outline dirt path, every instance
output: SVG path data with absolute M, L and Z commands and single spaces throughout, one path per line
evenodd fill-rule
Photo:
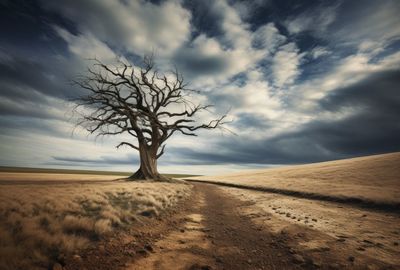
M 244 203 L 228 195 L 215 186 L 196 183 L 193 198 L 193 206 L 186 216 L 186 221 L 179 230 L 173 231 L 164 238 L 155 243 L 153 252 L 148 256 L 130 264 L 126 269 L 228 269 L 300 269 L 292 250 L 285 243 L 285 237 L 281 235 L 273 235 L 253 224 L 249 218 L 240 214 L 237 209 Z
M 255 203 L 248 200 L 241 200 L 225 188 L 207 184 L 194 184 L 193 194 L 187 201 L 176 208 L 174 213 L 170 213 L 157 220 L 150 219 L 148 223 L 127 235 L 111 238 L 105 245 L 101 243 L 101 248 L 95 248 L 77 260 L 71 259 L 65 269 L 117 269 L 132 270 L 138 269 L 170 270 L 193 270 L 222 269 L 232 270 L 239 269 L 338 269 L 399 269 L 392 265 L 386 264 L 376 258 L 358 253 L 350 246 L 308 226 L 293 224 L 272 214 L 260 211 Z

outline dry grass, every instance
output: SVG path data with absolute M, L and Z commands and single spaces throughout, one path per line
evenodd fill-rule
M 38 181 L 46 181 L 50 182 L 59 181 L 79 181 L 77 182 L 86 181 L 107 181 L 114 180 L 119 178 L 123 178 L 125 176 L 117 175 L 113 175 L 77 174 L 67 173 L 69 174 L 57 173 L 40 173 L 18 172 L 0 172 L 0 181 L 17 181 L 22 182 L 29 181 L 27 182 Z
M 182 184 L 150 183 L 105 182 L 104 183 L 68 184 L 43 184 L 39 185 L 31 184 L 12 184 L 0 185 L 0 269 L 46 269 L 51 261 L 56 259 L 61 254 L 68 254 L 73 253 L 117 229 L 124 228 L 144 216 L 158 215 L 158 213 L 176 204 L 178 200 L 190 194 L 190 186 Z
M 400 153 L 392 153 L 390 154 L 378 155 L 319 163 L 261 170 L 245 171 L 240 173 L 217 176 L 206 176 L 193 178 L 193 179 L 213 181 L 285 190 L 315 194 L 319 194 L 341 198 L 359 198 L 362 200 L 391 204 L 396 204 L 400 203 Z

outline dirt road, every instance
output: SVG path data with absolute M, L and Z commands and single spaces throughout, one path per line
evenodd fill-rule
M 227 195 L 214 186 L 197 184 L 193 198 L 193 208 L 187 213 L 186 220 L 180 229 L 172 232 L 155 244 L 153 254 L 134 263 L 126 269 L 249 269 L 300 269 L 297 265 L 292 263 L 294 256 L 285 244 L 284 236 L 280 235 L 276 236 L 262 230 L 251 222 L 249 218 L 240 214 L 237 210 L 243 203 Z
M 273 215 L 258 210 L 253 202 L 240 200 L 222 188 L 207 184 L 195 184 L 192 196 L 174 212 L 156 221 L 127 235 L 118 237 L 80 256 L 79 260 L 73 258 L 67 259 L 66 269 L 103 269 L 123 269 L 127 270 L 142 269 L 188 269 L 192 270 L 199 269 L 352 269 L 398 269 L 395 265 L 386 263 L 381 260 L 356 251 L 341 240 L 333 240 L 328 236 L 309 227 L 292 224 Z M 304 247 L 304 242 L 309 243 L 308 247 Z

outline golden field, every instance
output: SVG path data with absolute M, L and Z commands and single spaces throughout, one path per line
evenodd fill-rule
M 308 194 L 313 194 L 343 198 L 358 198 L 365 201 L 389 204 L 396 204 L 400 203 L 400 153 L 385 154 L 317 163 L 268 169 L 245 171 L 239 173 L 213 176 L 205 176 L 190 178 L 196 180 L 203 180 L 217 182 L 230 183 L 256 187 L 264 187 L 274 189 L 301 192 Z

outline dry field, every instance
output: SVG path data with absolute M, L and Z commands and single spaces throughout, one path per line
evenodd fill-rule
M 118 229 L 122 229 L 149 216 L 157 216 L 160 212 L 173 206 L 182 198 L 190 194 L 190 186 L 185 184 L 125 182 L 121 181 L 105 181 L 111 179 L 115 179 L 115 176 L 69 175 L 50 174 L 0 173 L 0 269 L 46 269 L 51 261 L 56 260 L 61 255 L 72 254 L 105 236 L 110 235 Z
M 152 251 L 141 257 L 129 260 L 123 269 L 128 270 L 144 269 L 155 270 L 221 269 L 240 270 L 250 269 L 339 270 L 394 270 L 400 268 L 400 218 L 399 214 L 364 209 L 337 203 L 303 199 L 277 194 L 199 183 L 195 183 L 189 206 L 178 213 L 184 214 L 181 218 L 183 222 L 176 222 L 181 225 L 163 233 L 163 236 L 152 243 Z M 99 270 L 95 264 L 92 269 Z M 81 268 L 65 268 L 71 270 Z
M 254 223 L 276 233 L 286 233 L 288 237 L 292 239 L 292 243 L 297 242 L 297 248 L 313 259 L 319 265 L 325 265 L 327 260 L 321 255 L 329 255 L 335 262 L 336 268 L 345 269 L 339 265 L 346 265 L 348 257 L 353 256 L 361 265 L 366 263 L 366 259 L 371 258 L 395 268 L 378 267 L 371 262 L 368 269 L 397 269 L 400 265 L 400 214 L 376 211 L 354 207 L 348 207 L 342 204 L 297 198 L 283 195 L 224 187 L 224 191 L 243 201 L 246 205 L 240 209 L 244 215 L 248 216 Z M 296 234 L 302 236 L 296 240 Z
M 40 173 L 18 172 L 0 172 L 0 183 L 7 183 L 11 184 L 14 183 L 18 184 L 25 183 L 31 183 L 34 181 L 37 183 L 51 183 L 51 184 L 63 182 L 67 183 L 73 181 L 78 182 L 82 182 L 87 183 L 88 181 L 95 182 L 105 182 L 113 180 L 117 180 L 118 178 L 122 178 L 125 176 L 117 175 L 106 175 L 84 174 L 74 174 L 52 173 Z
M 334 161 L 278 168 L 248 171 L 239 173 L 215 176 L 206 176 L 191 178 L 194 179 L 237 184 L 255 187 L 260 187 L 288 191 L 294 191 L 310 195 L 317 194 L 340 198 L 358 198 L 367 202 L 373 202 L 397 205 L 400 203 L 400 153 L 386 154 Z
M 216 177 L 192 177 L 198 181 L 222 182 L 246 187 L 241 189 L 201 183 L 188 184 L 143 182 L 125 182 L 117 179 L 121 175 L 91 175 L 24 173 L 0 173 L 0 269 L 46 269 L 53 262 L 66 270 L 89 269 L 103 270 L 114 269 L 211 269 L 341 269 L 400 269 L 400 215 L 397 206 L 400 202 L 400 153 L 389 154 L 281 168 L 252 171 Z M 354 198 L 392 207 L 379 209 L 360 207 L 366 205 L 347 203 L 352 201 L 320 199 L 312 194 L 333 198 Z M 157 218 L 148 219 L 171 207 L 175 209 Z M 190 200 L 178 205 L 178 200 L 190 196 Z M 121 239 L 117 232 L 123 232 L 129 237 Z M 128 229 L 137 227 L 139 231 L 133 232 Z M 83 255 L 77 259 L 73 254 Z
M 243 201 L 243 206 L 237 209 L 243 214 L 265 230 L 279 234 L 283 234 L 290 240 L 289 245 L 315 264 L 311 267 L 334 269 L 398 269 L 400 262 L 399 256 L 400 230 L 400 217 L 398 213 L 400 202 L 400 153 L 391 153 L 343 160 L 262 170 L 244 171 L 240 173 L 226 175 L 195 177 L 190 179 L 227 184 L 228 187 L 221 187 L 226 193 Z M 358 203 L 366 202 L 384 206 L 378 210 L 357 207 L 362 205 L 345 204 L 356 199 Z M 234 188 L 234 186 L 246 188 Z

